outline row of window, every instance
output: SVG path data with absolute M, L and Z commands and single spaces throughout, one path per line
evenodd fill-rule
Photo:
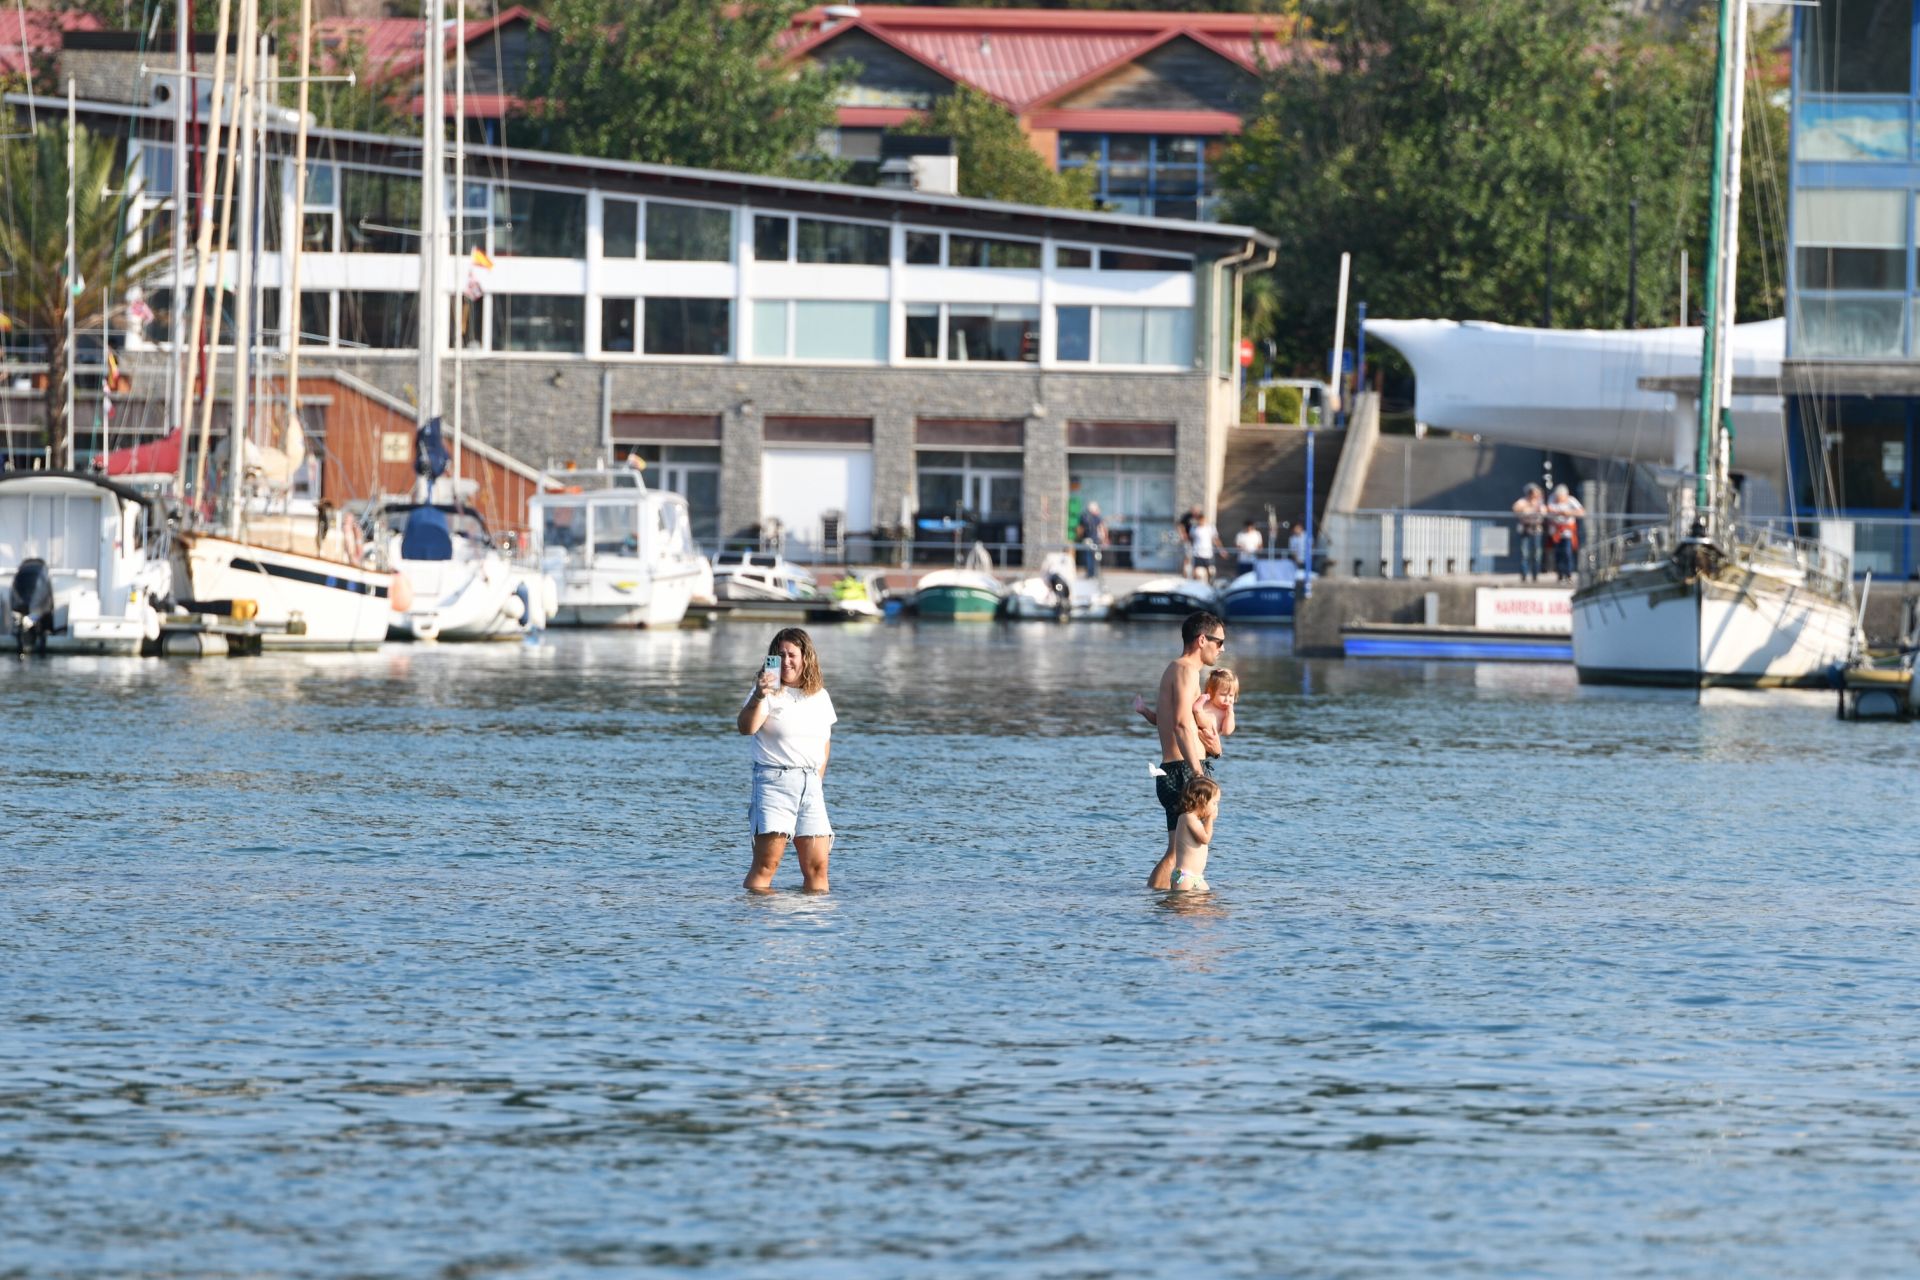
M 797 299 L 752 301 L 746 335 L 749 354 L 757 358 L 884 363 L 887 359 L 888 303 Z M 1192 315 L 1184 308 L 1057 306 L 1057 359 L 1062 362 L 1185 368 L 1192 362 Z M 652 296 L 600 298 L 600 353 L 725 357 L 732 355 L 732 299 Z M 1031 305 L 909 304 L 905 318 L 905 355 L 912 360 L 1004 363 L 1037 362 L 1040 350 L 1039 308 Z M 450 330 L 456 345 L 510 352 L 585 353 L 587 299 L 580 295 L 495 294 L 479 301 L 454 299 Z M 299 328 L 304 344 L 407 350 L 417 345 L 417 294 L 392 291 L 302 291 Z M 155 314 L 143 333 L 149 341 L 166 342 L 170 331 L 170 290 L 156 289 L 148 298 Z M 263 290 L 263 309 L 270 324 L 279 313 L 279 290 Z
M 1912 290 L 1909 215 L 1914 193 L 1896 190 L 1802 189 L 1794 194 L 1794 280 L 1792 350 L 1795 356 L 1864 359 L 1902 358 L 1907 354 L 1909 295 Z
M 301 231 L 303 252 L 414 255 L 419 250 L 420 184 L 413 175 L 320 164 L 311 166 Z M 450 245 L 459 257 L 478 247 L 491 255 L 575 259 L 588 256 L 586 192 L 468 181 L 449 225 Z M 733 210 L 721 207 L 603 196 L 601 258 L 726 263 L 735 260 Z M 832 265 L 890 265 L 891 225 L 795 215 L 753 213 L 752 250 L 755 261 Z M 1038 271 L 1043 247 L 1038 241 L 909 228 L 904 259 L 909 264 Z M 1190 257 L 1062 244 L 1056 247 L 1055 266 L 1072 270 L 1187 272 L 1193 268 Z M 158 199 L 171 190 L 171 154 L 150 146 L 141 152 L 147 196 Z M 276 252 L 280 246 L 278 202 L 268 201 L 261 230 L 263 251 Z M 268 190 L 278 187 L 280 161 L 268 165 Z
M 1093 175 L 1094 193 L 1102 206 L 1116 212 L 1196 220 L 1212 217 L 1219 198 L 1212 169 L 1221 141 L 1202 137 L 1068 132 L 1060 136 L 1058 162 L 1061 170 L 1087 170 Z
M 922 448 L 915 457 L 916 506 L 925 511 L 962 511 L 1010 521 L 1019 519 L 1024 509 L 1024 458 L 1019 452 L 934 450 Z M 1173 515 L 1173 458 L 1168 455 L 1111 455 L 1078 453 L 1070 455 L 1070 483 L 1084 500 L 1098 501 L 1115 522 L 1170 523 Z M 637 456 L 648 462 L 648 483 L 683 495 L 688 501 L 693 535 L 699 542 L 711 544 L 719 538 L 718 507 L 722 452 L 718 446 L 635 444 L 617 446 L 617 457 Z

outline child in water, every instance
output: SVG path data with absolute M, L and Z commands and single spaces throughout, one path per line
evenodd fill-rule
M 1194 718 L 1204 752 L 1210 760 L 1220 758 L 1223 753 L 1223 739 L 1233 733 L 1235 726 L 1234 711 L 1239 685 L 1237 676 L 1228 668 L 1219 667 L 1213 669 L 1193 707 Z M 1155 710 L 1141 696 L 1136 695 L 1133 708 L 1151 724 L 1158 725 Z
M 1211 888 L 1205 878 L 1212 829 L 1218 813 L 1221 789 L 1217 783 L 1203 776 L 1190 780 L 1180 796 L 1180 814 L 1174 830 L 1174 861 L 1170 885 L 1173 891 L 1203 891 Z

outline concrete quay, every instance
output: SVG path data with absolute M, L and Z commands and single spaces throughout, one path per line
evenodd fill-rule
M 1475 589 L 1484 586 L 1520 586 L 1515 577 L 1494 575 L 1463 575 L 1432 579 L 1389 579 L 1316 576 L 1310 598 L 1297 600 L 1294 628 L 1294 651 L 1301 656 L 1336 657 L 1342 654 L 1342 627 L 1365 623 L 1424 623 L 1471 627 L 1475 621 Z M 1864 623 L 1870 646 L 1885 647 L 1897 642 L 1902 617 L 1908 601 L 1920 596 L 1920 583 L 1875 583 L 1870 593 Z M 1436 597 L 1438 614 L 1429 620 L 1426 603 L 1429 595 Z

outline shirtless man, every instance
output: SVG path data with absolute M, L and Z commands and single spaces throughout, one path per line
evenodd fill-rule
M 1165 853 L 1152 870 L 1147 882 L 1149 889 L 1169 889 L 1174 852 L 1174 830 L 1180 815 L 1180 798 L 1191 778 L 1211 775 L 1193 708 L 1200 691 L 1200 672 L 1218 662 L 1226 642 L 1224 621 L 1212 613 L 1201 611 L 1189 615 L 1182 624 L 1183 653 L 1168 665 L 1161 679 L 1155 709 L 1155 720 L 1160 742 L 1162 776 L 1156 777 L 1156 796 L 1167 815 L 1168 839 Z

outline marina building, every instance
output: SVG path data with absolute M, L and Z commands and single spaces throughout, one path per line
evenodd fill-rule
M 1195 220 L 1214 218 L 1219 195 L 1213 170 L 1221 142 L 1241 129 L 1243 112 L 1258 93 L 1259 66 L 1290 56 L 1289 21 L 1271 15 L 993 8 L 815 5 L 796 14 L 782 53 L 792 60 L 833 66 L 847 72 L 827 150 L 852 162 L 863 177 L 880 162 L 881 135 L 966 86 L 1012 111 L 1035 150 L 1055 168 L 1088 170 L 1102 205 L 1114 211 Z M 519 114 L 530 60 L 538 56 L 548 24 L 542 16 L 518 5 L 465 27 L 468 137 L 498 145 L 539 146 L 534 126 Z M 417 17 L 341 17 L 322 18 L 317 27 L 323 53 L 357 44 L 377 78 L 418 82 L 424 24 Z
M 782 539 L 789 553 L 865 556 L 912 537 L 929 556 L 978 538 L 1008 563 L 1065 541 L 1080 504 L 1099 500 L 1119 536 L 1121 562 L 1156 568 L 1175 559 L 1168 534 L 1177 511 L 1216 501 L 1229 429 L 1238 417 L 1238 294 L 1241 278 L 1271 262 L 1273 240 L 1251 229 L 1194 220 L 1017 206 L 929 191 L 828 184 L 608 161 L 492 146 L 468 146 L 449 219 L 446 305 L 453 339 L 442 402 L 459 408 L 465 436 L 534 468 L 639 456 L 654 482 L 687 495 L 700 539 L 710 544 Z M 418 139 L 312 130 L 298 300 L 288 295 L 287 229 L 295 225 L 291 132 L 281 123 L 267 130 L 255 279 L 266 332 L 263 376 L 296 340 L 307 377 L 337 370 L 397 403 L 415 400 L 420 297 Z M 164 210 L 133 258 L 159 250 L 174 186 L 170 107 L 90 102 L 80 112 L 87 127 L 124 137 L 140 186 L 130 217 Z M 160 432 L 173 292 L 166 278 L 148 278 L 141 322 L 126 321 L 123 364 L 137 373 L 114 430 Z M 322 452 L 331 426 L 322 405 L 307 424 Z M 238 279 L 231 251 L 220 278 Z M 375 496 L 326 493 L 338 503 Z M 392 464 L 404 478 L 405 445 Z
M 1916 135 L 1916 110 L 1920 108 L 1915 5 L 1902 1 L 1875 5 L 1829 5 L 1794 10 L 1790 238 L 1787 272 L 1788 339 L 1782 374 L 1794 508 L 1801 518 L 1837 514 L 1852 523 L 1855 571 L 1882 578 L 1920 575 L 1920 479 L 1914 460 L 1920 444 L 1920 277 L 1916 276 L 1920 223 L 1920 139 Z

